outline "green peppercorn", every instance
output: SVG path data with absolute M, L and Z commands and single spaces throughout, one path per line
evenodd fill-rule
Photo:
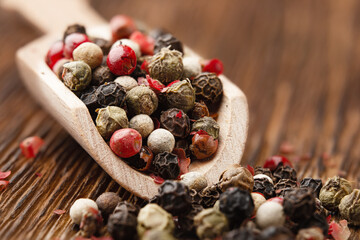
M 203 210 L 194 217 L 194 225 L 196 226 L 196 230 L 197 236 L 201 239 L 213 239 L 217 237 L 222 235 L 224 232 L 228 231 L 229 228 L 227 219 L 225 215 L 219 211 L 213 208 L 209 208 Z
M 101 136 L 106 140 L 108 140 L 115 131 L 122 128 L 127 128 L 129 124 L 127 116 L 125 110 L 119 107 L 113 106 L 109 106 L 105 108 L 102 108 L 98 111 L 98 115 L 96 119 L 96 126 Z
M 347 180 L 343 178 L 336 176 L 337 177 L 329 178 L 327 181 L 321 189 L 320 191 L 319 198 L 323 206 L 327 209 L 331 211 L 337 211 L 341 200 L 344 196 L 349 194 L 352 192 L 352 188 L 350 182 Z
M 172 108 L 177 108 L 181 109 L 185 112 L 189 111 L 190 110 L 194 107 L 195 101 L 195 92 L 189 80 L 183 80 L 178 82 L 171 85 L 166 91 L 166 101 L 169 107 Z
M 215 139 L 216 139 L 219 137 L 219 133 L 220 127 L 218 123 L 211 117 L 204 117 L 197 120 L 197 121 L 193 123 L 191 132 L 192 131 L 196 131 L 203 130 L 205 131 Z
M 149 68 L 149 72 L 151 77 L 156 79 L 160 81 L 165 84 L 167 84 L 175 80 L 180 80 L 183 74 L 183 70 L 182 53 L 176 50 L 171 50 L 167 48 L 162 48 L 160 52 L 156 53 L 151 59 L 148 66 Z
M 340 215 L 345 219 L 351 224 L 356 226 L 360 226 L 360 190 L 358 189 L 354 189 L 351 194 L 344 196 L 341 201 L 339 205 L 339 207 Z
M 92 76 L 91 69 L 89 65 L 84 62 L 80 61 L 72 61 L 74 62 L 70 62 L 63 65 L 63 71 L 62 76 L 64 84 L 72 91 L 79 91 L 83 90 L 90 84 Z
M 133 115 L 144 114 L 150 115 L 157 109 L 158 105 L 158 99 L 156 95 L 152 90 L 145 86 L 140 86 L 133 88 L 127 92 L 126 97 L 126 101 L 128 108 L 129 112 L 133 114 Z

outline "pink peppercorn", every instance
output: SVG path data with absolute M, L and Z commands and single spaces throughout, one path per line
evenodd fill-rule
M 78 47 L 81 44 L 85 42 L 90 42 L 90 41 L 86 34 L 80 33 L 72 33 L 66 37 L 64 43 L 65 43 L 64 48 L 64 56 L 67 58 L 71 58 L 73 57 L 72 53 L 73 54 L 74 49 Z
M 52 45 L 48 51 L 45 59 L 48 66 L 52 69 L 53 69 L 53 67 L 56 63 L 56 62 L 64 57 L 64 45 L 63 41 L 57 41 Z
M 133 41 L 139 44 L 140 48 L 141 51 L 143 55 L 153 55 L 154 53 L 154 47 L 155 41 L 153 38 L 138 31 L 136 31 L 132 33 L 129 38 Z
M 41 147 L 43 146 L 44 142 L 40 137 L 36 136 L 32 136 L 25 139 L 20 143 L 20 147 L 23 155 L 27 158 L 34 158 L 38 153 Z
M 133 129 L 129 128 L 124 128 L 114 132 L 110 140 L 110 147 L 113 152 L 120 157 L 124 158 L 128 158 L 133 156 L 140 152 L 142 145 L 142 138 L 139 132 Z
M 265 161 L 263 168 L 268 168 L 272 171 L 274 171 L 280 163 L 282 163 L 284 167 L 285 166 L 293 167 L 290 161 L 286 158 L 282 156 L 273 156 L 269 158 Z
M 212 59 L 205 62 L 205 63 L 203 67 L 203 72 L 207 72 L 216 73 L 214 74 L 219 75 L 223 73 L 223 63 L 218 59 Z
M 111 49 L 107 57 L 107 64 L 111 72 L 116 75 L 129 75 L 135 70 L 137 61 L 135 52 L 129 47 L 125 45 L 120 45 L 116 47 L 112 49 Z
M 129 17 L 125 15 L 115 15 L 110 21 L 110 26 L 112 34 L 113 40 L 115 42 L 117 40 L 125 38 L 129 38 L 129 37 L 136 29 L 136 27 L 134 21 Z

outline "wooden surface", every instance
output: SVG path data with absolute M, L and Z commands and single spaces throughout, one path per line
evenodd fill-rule
M 357 0 L 335 1 L 220 1 L 138 1 L 92 0 L 93 6 L 107 19 L 118 13 L 125 13 L 147 23 L 151 26 L 161 26 L 171 30 L 180 39 L 204 57 L 222 59 L 225 66 L 225 74 L 243 90 L 248 98 L 250 114 L 250 129 L 242 164 L 261 165 L 267 156 L 284 151 L 292 153 L 287 154 L 295 163 L 299 177 L 312 176 L 325 178 L 339 174 L 350 179 L 355 187 L 360 188 L 360 20 L 360 6 Z M 35 102 L 24 89 L 14 66 L 14 54 L 17 48 L 38 37 L 42 34 L 16 14 L 0 9 L 0 125 L 0 170 L 12 170 L 9 187 L 0 193 L 0 239 L 40 239 L 69 238 L 75 231 L 68 214 L 72 202 L 79 197 L 95 198 L 104 191 L 117 191 L 125 199 L 141 203 L 112 180 L 60 126 L 43 110 Z M 23 138 L 36 134 L 42 136 L 47 144 L 45 149 L 35 160 L 26 160 L 21 156 L 18 144 Z M 60 216 L 52 213 L 56 209 L 64 209 L 68 212 Z M 359 235 L 353 232 L 351 239 L 360 239 Z

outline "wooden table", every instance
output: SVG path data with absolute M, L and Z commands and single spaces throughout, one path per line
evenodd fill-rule
M 224 62 L 226 75 L 238 85 L 248 97 L 250 112 L 250 125 L 246 150 L 241 164 L 261 165 L 268 156 L 280 153 L 285 154 L 294 161 L 299 179 L 308 176 L 327 178 L 338 174 L 350 179 L 355 187 L 359 188 L 360 178 L 360 6 L 357 0 L 335 1 L 209 1 L 205 0 L 189 1 L 139 1 L 93 0 L 92 5 L 108 19 L 114 14 L 125 13 L 154 27 L 159 26 L 171 30 L 175 36 L 207 58 L 219 58 Z M 14 64 L 14 54 L 17 48 L 42 34 L 17 14 L 0 9 L 0 133 L 0 171 L 11 170 L 10 185 L 0 193 L 0 239 L 40 239 L 69 238 L 76 233 L 68 213 L 70 207 L 74 200 L 81 197 L 95 198 L 105 191 L 117 191 L 124 198 L 135 202 L 139 201 L 113 181 L 61 127 L 33 101 L 22 85 Z M 46 140 L 46 149 L 33 160 L 27 160 L 20 154 L 19 142 L 30 135 L 39 135 Z M 60 216 L 53 213 L 54 209 L 65 209 L 67 213 Z M 352 239 L 360 239 L 359 235 L 353 230 Z

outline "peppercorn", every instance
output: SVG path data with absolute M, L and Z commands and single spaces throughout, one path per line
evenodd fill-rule
M 88 42 L 86 42 L 81 44 L 76 48 L 74 49 L 73 54 L 73 59 L 76 61 L 83 61 L 89 65 L 91 69 L 93 69 L 101 65 L 103 58 L 103 53 L 100 47 L 98 46 L 94 43 Z
M 270 169 L 269 168 L 265 168 L 258 166 L 256 167 L 255 167 L 254 171 L 254 175 L 261 174 L 262 174 L 269 176 L 274 182 L 274 178 Z
M 136 216 L 137 216 L 139 212 L 139 208 L 135 205 L 127 201 L 122 201 L 118 203 L 113 212 L 113 213 L 122 212 L 127 212 L 132 214 Z
M 249 240 L 258 240 L 257 234 L 255 233 L 253 229 L 245 227 L 240 227 L 242 228 L 237 228 L 233 230 L 228 232 L 223 235 L 222 240 L 240 240 L 244 239 Z
M 203 130 L 215 139 L 218 139 L 219 137 L 220 126 L 219 125 L 212 117 L 204 117 L 199 119 L 193 123 L 191 131 L 195 131 Z
M 162 48 L 166 48 L 172 50 L 176 50 L 182 53 L 184 53 L 183 51 L 183 47 L 181 42 L 171 34 L 170 33 L 166 33 L 159 36 L 155 39 L 154 52 L 155 54 L 161 51 Z
M 158 80 L 165 84 L 169 84 L 171 82 L 175 80 L 180 80 L 183 74 L 182 53 L 176 50 L 171 50 L 167 48 L 163 48 L 150 59 L 148 67 L 149 69 L 150 77 Z
M 288 228 L 280 226 L 272 226 L 268 228 L 261 232 L 259 239 L 270 240 L 294 240 L 295 236 L 293 234 Z
M 156 199 L 156 203 L 174 216 L 185 215 L 191 210 L 191 198 L 189 194 L 189 190 L 187 186 L 180 182 L 166 180 L 158 189 L 158 196 Z
M 104 108 L 108 106 L 116 106 L 120 107 L 124 106 L 126 94 L 126 92 L 124 88 L 118 84 L 114 82 L 109 82 L 111 83 L 106 83 L 102 85 L 101 85 L 96 89 L 95 93 L 97 100 L 96 100 L 98 105 Z
M 253 189 L 254 183 L 253 177 L 251 173 L 247 168 L 241 167 L 238 165 L 233 165 L 233 166 L 229 168 L 222 173 L 220 177 L 220 188 L 223 192 L 227 189 L 231 187 L 238 187 L 243 190 L 249 191 L 251 193 Z
M 176 139 L 175 146 L 174 148 L 180 148 L 184 150 L 187 157 L 191 156 L 190 155 L 189 146 L 189 141 L 188 143 L 187 139 Z
M 106 66 L 100 66 L 96 68 L 93 70 L 92 75 L 91 85 L 94 86 L 98 86 L 102 85 L 106 82 L 110 82 L 114 81 L 114 76 L 111 72 L 109 68 Z
M 181 239 L 185 238 L 186 239 L 191 238 L 189 239 L 196 238 L 196 229 L 194 225 L 194 218 L 197 214 L 203 210 L 203 206 L 194 204 L 191 206 L 193 206 L 191 210 L 188 214 L 179 216 L 178 218 L 177 227 L 177 231 L 175 232 L 175 236 Z
M 264 203 L 258 208 L 256 215 L 256 222 L 259 228 L 264 229 L 265 229 L 272 226 L 283 226 L 285 222 L 285 216 L 283 210 L 283 206 L 280 204 L 276 202 L 272 201 L 268 201 Z
M 113 152 L 118 156 L 124 158 L 128 158 L 133 156 L 140 152 L 142 145 L 142 138 L 140 134 L 140 133 L 133 129 L 129 128 L 124 128 L 116 131 L 115 131 L 111 137 L 110 142 L 110 147 Z
M 131 239 L 137 239 L 137 216 L 131 212 L 125 209 L 122 211 L 118 211 L 111 214 L 108 220 L 107 227 L 108 232 L 109 232 L 114 240 Z
M 356 226 L 360 226 L 360 190 L 358 189 L 354 189 L 351 193 L 343 197 L 339 205 L 339 211 L 341 216 L 345 219 L 351 224 Z
M 326 236 L 328 235 L 329 225 L 326 216 L 319 214 L 315 212 L 316 213 L 310 214 L 310 218 L 308 218 L 308 220 L 298 225 L 298 229 L 295 229 L 295 230 L 307 228 L 314 227 L 320 228 L 324 236 Z
M 90 237 L 97 233 L 101 228 L 103 224 L 103 220 L 99 211 L 93 208 L 90 208 L 89 211 L 88 211 L 83 214 L 79 229 L 80 229 L 80 235 L 86 238 Z
M 176 179 L 178 176 L 180 172 L 179 164 L 178 163 L 178 156 L 169 152 L 162 152 L 158 154 L 157 154 L 154 159 L 152 165 L 153 163 L 154 172 L 164 179 Z
M 167 89 L 165 93 L 165 99 L 168 106 L 170 107 L 182 109 L 185 112 L 187 112 L 193 108 L 195 103 L 195 93 L 189 81 L 190 80 L 183 80 L 173 84 L 169 87 Z
M 104 219 L 112 213 L 117 205 L 121 200 L 117 193 L 113 192 L 104 192 L 106 193 L 102 193 L 96 200 L 96 203 L 104 218 Z
M 96 119 L 96 125 L 97 129 L 102 137 L 106 140 L 110 139 L 110 138 L 115 131 L 122 128 L 127 128 L 129 124 L 126 113 L 123 109 L 115 106 L 107 106 L 109 107 L 99 109 L 98 111 L 98 115 Z
M 229 228 L 227 219 L 223 213 L 212 208 L 208 208 L 210 209 L 205 209 L 199 213 L 194 217 L 194 225 L 196 226 L 196 230 L 197 236 L 201 239 L 212 239 L 222 235 L 224 232 L 228 231 Z
M 138 215 L 137 222 L 138 220 L 137 230 L 140 237 L 148 230 L 159 230 L 166 231 L 170 233 L 172 233 L 175 227 L 173 222 L 172 215 L 166 211 L 156 204 L 152 203 L 150 203 L 141 209 Z
M 208 117 L 209 115 L 209 111 L 206 105 L 203 101 L 199 102 L 195 102 L 194 104 L 194 108 L 193 109 L 189 111 L 189 115 L 191 119 L 197 120 L 202 118 L 204 117 Z
M 324 217 L 328 216 L 328 212 L 322 205 L 321 201 L 317 198 L 315 198 L 315 201 L 316 211 L 314 211 L 320 215 L 323 215 Z
M 181 182 L 188 186 L 191 189 L 193 189 L 197 191 L 200 191 L 208 186 L 208 183 L 204 175 L 198 172 L 192 171 L 194 172 L 189 172 L 184 174 L 180 176 Z
M 166 231 L 160 230 L 153 229 L 146 231 L 142 237 L 141 240 L 176 240 L 172 234 Z
M 125 45 L 119 45 L 118 47 L 112 48 L 107 56 L 107 62 L 106 60 L 107 65 L 112 73 L 116 75 L 130 75 L 135 69 L 137 62 L 136 54 L 135 54 L 134 50 L 129 47 Z
M 79 91 L 83 90 L 90 84 L 91 80 L 91 69 L 89 65 L 84 62 L 80 61 L 72 61 L 74 62 L 65 63 L 63 66 L 64 70 L 63 68 L 62 78 L 65 85 L 66 86 L 72 91 Z
M 210 208 L 214 206 L 215 202 L 219 199 L 220 195 L 222 192 L 218 184 L 214 184 L 212 185 L 207 187 L 202 190 L 197 194 L 193 196 L 193 200 L 198 197 L 196 196 L 197 195 L 201 198 L 200 199 L 199 203 L 205 208 Z
M 307 188 L 311 189 L 313 193 L 314 193 L 316 197 L 318 197 L 321 189 L 322 187 L 322 180 L 320 179 L 314 179 L 310 177 L 306 177 L 308 178 L 304 178 L 300 183 L 300 188 Z
M 265 179 L 263 178 L 267 179 L 272 185 L 274 183 L 272 179 L 272 178 L 267 175 L 263 174 L 254 174 L 254 180 L 257 179 Z
M 196 133 L 193 137 L 192 139 L 192 143 L 189 147 L 190 150 L 193 156 L 197 159 L 205 159 L 210 157 L 217 151 L 218 145 L 218 140 L 213 138 L 212 136 L 205 134 L 200 134 Z
M 131 34 L 133 32 L 137 29 L 134 21 L 129 17 L 125 15 L 115 15 L 110 21 L 110 26 L 112 34 L 112 37 L 113 41 L 124 38 L 128 38 Z
M 253 214 L 254 215 L 256 214 L 257 210 L 262 204 L 266 202 L 266 200 L 264 196 L 260 193 L 256 192 L 252 192 L 251 195 L 254 203 L 254 207 Z
M 288 166 L 279 165 L 276 169 L 273 175 L 276 179 L 276 183 L 277 182 L 283 179 L 290 179 L 296 181 L 297 181 L 296 170 Z
M 130 125 L 129 123 L 130 128 L 132 128 L 136 130 L 140 133 L 143 138 L 146 138 L 154 129 L 154 124 L 152 120 L 148 115 L 144 114 L 140 114 L 135 116 L 130 120 Z
M 291 162 L 285 157 L 283 156 L 275 155 L 266 159 L 266 160 L 263 166 L 264 168 L 268 168 L 272 171 L 275 171 L 278 167 L 282 166 L 286 167 L 285 166 L 293 167 Z
M 228 220 L 231 228 L 239 227 L 242 222 L 246 219 L 250 217 L 253 212 L 254 208 L 254 204 L 251 195 L 248 191 L 245 191 L 235 187 L 236 188 L 229 188 L 224 192 L 220 195 L 219 202 L 219 208 L 222 213 L 224 213 Z
M 114 81 L 122 86 L 127 92 L 134 88 L 138 86 L 138 85 L 137 81 L 133 78 L 129 76 L 118 76 Z
M 310 240 L 308 239 L 315 240 L 323 240 L 325 239 L 321 229 L 317 227 L 310 227 L 312 228 L 301 229 L 298 233 L 296 237 L 296 240 Z
M 307 221 L 311 216 L 314 211 L 315 211 L 316 207 L 315 199 L 310 189 L 304 188 L 297 188 L 299 189 L 295 189 L 287 194 L 284 198 L 283 207 L 284 205 L 284 211 L 286 215 L 290 217 L 290 219 L 296 223 L 301 223 Z
M 73 58 L 73 53 L 74 49 L 78 47 L 81 44 L 86 42 L 90 42 L 90 41 L 87 35 L 82 33 L 72 33 L 67 36 L 64 41 L 64 55 L 65 57 L 70 59 Z
M 63 37 L 63 41 L 65 41 L 66 37 L 71 34 L 74 33 L 79 33 L 86 34 L 86 30 L 84 26 L 79 24 L 72 24 L 74 25 L 69 25 L 65 31 L 64 32 Z
M 135 53 L 137 60 L 141 55 L 141 53 L 139 44 L 129 39 L 124 38 L 124 39 L 117 40 L 111 47 L 111 49 L 113 49 L 121 45 L 124 45 L 130 47 Z
M 188 136 L 190 132 L 190 120 L 186 113 L 184 113 L 181 109 L 175 108 L 171 108 L 161 113 L 160 120 L 161 126 L 171 132 L 175 137 L 184 138 Z
M 160 128 L 155 130 L 148 136 L 147 143 L 148 147 L 151 149 L 154 154 L 156 154 L 164 152 L 172 152 L 174 148 L 175 144 L 175 138 L 168 130 Z
M 124 160 L 132 167 L 140 171 L 147 171 L 151 167 L 152 161 L 154 156 L 151 150 L 146 146 L 142 146 L 140 152 L 132 157 L 125 159 Z
M 126 101 L 129 111 L 132 115 L 145 114 L 150 115 L 157 109 L 158 105 L 158 99 L 156 95 L 152 90 L 145 86 L 139 86 L 132 88 L 126 95 Z
M 192 81 L 192 85 L 195 90 L 196 98 L 198 100 L 202 100 L 206 102 L 207 103 L 215 103 L 219 101 L 221 97 L 223 92 L 223 88 L 221 80 L 213 73 L 204 72 L 196 76 Z
M 81 199 L 77 199 L 73 204 L 70 209 L 70 213 L 69 213 L 72 220 L 75 224 L 80 224 L 82 217 L 90 208 L 92 208 L 96 210 L 98 210 L 98 208 L 97 204 L 93 200 L 85 198 L 79 198 Z
M 187 78 L 191 79 L 195 77 L 201 73 L 201 67 L 200 60 L 196 57 L 184 57 L 183 60 L 183 67 L 184 69 L 183 78 Z
M 320 191 L 319 198 L 325 208 L 331 211 L 337 211 L 341 200 L 344 196 L 349 194 L 352 192 L 352 188 L 350 182 L 347 180 L 343 178 L 336 176 L 337 177 L 329 178 L 327 181 L 323 186 Z
M 64 69 L 63 65 L 67 63 L 71 62 L 71 60 L 65 58 L 61 58 L 63 59 L 58 60 L 55 64 L 52 69 L 53 69 L 53 71 L 60 80 L 63 81 L 62 74 Z
M 276 196 L 280 196 L 284 197 L 286 193 L 286 192 L 290 191 L 298 186 L 296 181 L 289 179 L 283 179 L 274 185 L 275 192 L 276 194 Z
M 109 52 L 112 45 L 111 41 L 109 41 L 105 39 L 97 37 L 92 37 L 94 38 L 90 38 L 92 42 L 99 46 L 100 47 L 102 51 L 104 56 L 108 55 Z
M 253 191 L 256 192 L 262 193 L 266 199 L 267 199 L 271 198 L 275 196 L 275 189 L 271 179 L 267 175 L 261 174 L 259 174 L 254 176 L 254 184 Z M 263 176 L 258 176 L 261 175 Z M 262 177 L 265 176 L 267 177 Z

